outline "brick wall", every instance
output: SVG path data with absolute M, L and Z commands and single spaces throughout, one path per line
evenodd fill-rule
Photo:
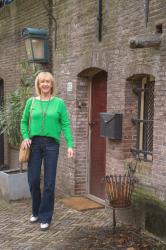
M 124 160 L 130 156 L 129 148 L 134 144 L 136 131 L 131 122 L 131 117 L 135 112 L 136 108 L 135 97 L 132 92 L 132 84 L 130 80 L 133 75 L 146 74 L 155 76 L 155 111 L 154 115 L 153 162 L 148 164 L 144 164 L 139 168 L 137 173 L 142 184 L 153 189 L 153 192 L 162 199 L 165 199 L 165 181 L 166 169 L 165 171 L 166 160 L 165 156 L 166 150 L 166 127 L 165 118 L 166 114 L 165 101 L 166 60 L 165 55 L 166 46 L 165 40 L 166 22 L 164 4 L 165 0 L 151 0 L 148 26 L 145 28 L 143 1 L 139 1 L 121 0 L 103 1 L 103 20 L 102 41 L 99 42 L 97 36 L 97 1 L 93 0 L 86 0 L 82 1 L 72 0 L 62 0 L 45 1 L 46 5 L 51 7 L 52 13 L 48 14 L 43 6 L 41 1 L 27 1 L 15 0 L 12 4 L 0 9 L 0 78 L 4 79 L 5 89 L 5 93 L 14 90 L 19 82 L 20 75 L 19 62 L 25 58 L 25 49 L 23 40 L 21 38 L 21 32 L 24 27 L 32 27 L 49 29 L 50 33 L 50 51 L 52 47 L 51 61 L 49 67 L 53 69 L 59 95 L 65 99 L 70 115 L 75 144 L 75 154 L 73 159 L 67 159 L 66 147 L 63 137 L 61 145 L 57 183 L 62 192 L 75 194 L 88 193 L 89 169 L 89 131 L 88 127 L 89 109 L 89 87 L 95 69 L 105 70 L 108 74 L 107 89 L 107 112 L 123 112 L 123 138 L 121 142 L 114 142 L 107 139 L 106 160 L 106 173 L 120 173 L 124 171 Z M 129 48 L 129 39 L 137 35 L 147 35 L 156 33 L 156 25 L 162 23 L 163 25 L 162 42 L 160 48 L 132 49 Z M 17 165 L 15 154 L 10 154 L 10 162 L 8 158 L 8 148 L 6 142 L 5 153 L 5 162 Z M 72 89 L 68 90 L 69 82 L 72 82 Z
M 102 43 L 97 40 L 97 1 L 93 0 L 78 1 L 74 0 L 59 1 L 53 0 L 53 13 L 57 21 L 56 43 L 56 47 L 53 52 L 53 67 L 58 87 L 62 96 L 66 99 L 69 110 L 72 115 L 74 139 L 75 139 L 75 158 L 68 167 L 64 162 L 59 171 L 61 178 L 75 163 L 75 167 L 72 173 L 72 184 L 68 181 L 66 185 L 63 183 L 62 187 L 66 186 L 68 190 L 71 189 L 77 193 L 88 193 L 88 187 L 89 158 L 88 139 L 88 108 L 87 104 L 82 110 L 78 108 L 78 101 L 83 99 L 86 104 L 88 99 L 88 87 L 90 82 L 90 78 L 82 77 L 78 77 L 79 73 L 88 68 L 96 67 L 108 72 L 108 81 L 107 108 L 108 112 L 122 112 L 124 117 L 123 124 L 123 138 L 121 142 L 115 142 L 107 140 L 106 164 L 106 168 L 107 173 L 114 172 L 122 172 L 125 159 L 130 156 L 129 149 L 134 142 L 136 132 L 130 120 L 131 112 L 135 111 L 136 107 L 132 105 L 135 100 L 132 91 L 131 84 L 128 80 L 131 76 L 141 74 L 149 74 L 155 76 L 155 93 L 154 136 L 153 142 L 154 154 L 154 160 L 150 165 L 148 174 L 141 172 L 139 176 L 142 184 L 153 188 L 154 192 L 162 198 L 166 199 L 164 192 L 165 188 L 166 172 L 165 167 L 166 163 L 165 152 L 166 127 L 165 118 L 166 111 L 165 98 L 165 85 L 166 75 L 165 71 L 166 61 L 165 55 L 166 23 L 164 4 L 164 0 L 155 1 L 155 0 L 150 1 L 150 10 L 148 26 L 145 26 L 143 1 L 132 1 L 128 0 L 110 1 L 103 1 L 103 22 Z M 162 23 L 163 25 L 162 43 L 160 48 L 132 49 L 129 48 L 129 39 L 137 35 L 147 35 L 156 33 L 156 25 Z M 67 99 L 67 82 L 73 82 L 72 99 Z M 77 112 L 73 114 L 73 108 L 76 108 Z M 63 162 L 63 156 L 60 161 Z

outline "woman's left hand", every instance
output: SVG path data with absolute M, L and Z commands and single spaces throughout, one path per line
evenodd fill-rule
M 67 152 L 68 154 L 68 158 L 72 158 L 73 156 L 73 149 L 72 148 L 68 148 Z

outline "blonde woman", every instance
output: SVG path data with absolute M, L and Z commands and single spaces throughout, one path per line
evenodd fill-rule
M 62 99 L 55 96 L 55 90 L 54 79 L 51 73 L 47 72 L 40 72 L 35 80 L 35 88 L 37 96 L 27 100 L 21 121 L 21 131 L 24 142 L 24 147 L 30 147 L 30 156 L 28 164 L 28 179 L 32 200 L 32 214 L 30 218 L 31 223 L 39 221 L 41 230 L 47 230 L 51 222 L 54 208 L 54 192 L 56 175 L 56 171 L 59 152 L 60 136 L 62 130 L 66 141 L 68 157 L 73 157 L 73 141 L 69 118 L 65 103 Z M 44 164 L 44 186 L 43 193 L 41 196 L 40 181 L 40 177 L 42 160 Z M 29 121 L 29 114 L 30 116 L 30 124 Z

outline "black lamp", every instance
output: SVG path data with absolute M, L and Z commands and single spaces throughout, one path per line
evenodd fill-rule
M 44 29 L 28 28 L 24 28 L 22 31 L 22 37 L 24 38 L 25 42 L 26 49 L 28 60 L 31 63 L 48 63 L 48 31 Z

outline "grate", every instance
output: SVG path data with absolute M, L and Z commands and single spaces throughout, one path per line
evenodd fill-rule
M 150 120 L 148 121 L 150 122 L 146 122 L 144 125 L 143 144 L 143 147 L 145 151 L 153 152 L 153 125 L 154 107 L 154 82 L 151 82 L 145 85 L 145 89 L 147 89 L 150 91 L 145 91 L 145 101 L 144 110 L 144 119 Z
M 137 161 L 135 159 L 133 164 L 133 161 L 129 163 L 128 168 L 128 173 L 124 175 L 110 175 L 105 176 L 105 184 L 106 194 L 109 206 L 113 208 L 113 233 L 115 233 L 116 222 L 115 211 L 116 208 L 126 208 L 130 206 L 131 206 L 131 202 L 132 194 L 134 189 L 134 185 L 136 181 L 136 178 L 134 178 L 134 174 L 136 170 Z
M 132 152 L 136 155 L 140 157 L 142 157 L 146 160 L 151 159 L 152 161 L 153 147 L 153 128 L 154 108 L 154 81 L 150 81 L 148 77 L 147 79 L 147 83 L 143 85 L 145 86 L 140 88 L 140 84 L 137 84 L 137 87 L 133 88 L 134 93 L 137 95 L 138 101 L 138 118 L 136 119 L 132 119 L 133 125 L 134 123 L 137 127 L 137 140 L 136 147 L 131 149 Z M 143 119 L 140 119 L 140 118 L 142 111 L 142 106 L 143 108 Z M 144 93 L 144 98 L 142 98 L 142 94 L 140 93 Z
M 131 196 L 133 191 L 134 185 L 134 179 L 127 175 L 122 176 L 120 175 L 111 175 L 105 177 L 105 182 L 106 191 L 109 203 L 111 207 L 116 208 L 125 208 L 130 206 L 131 204 Z

